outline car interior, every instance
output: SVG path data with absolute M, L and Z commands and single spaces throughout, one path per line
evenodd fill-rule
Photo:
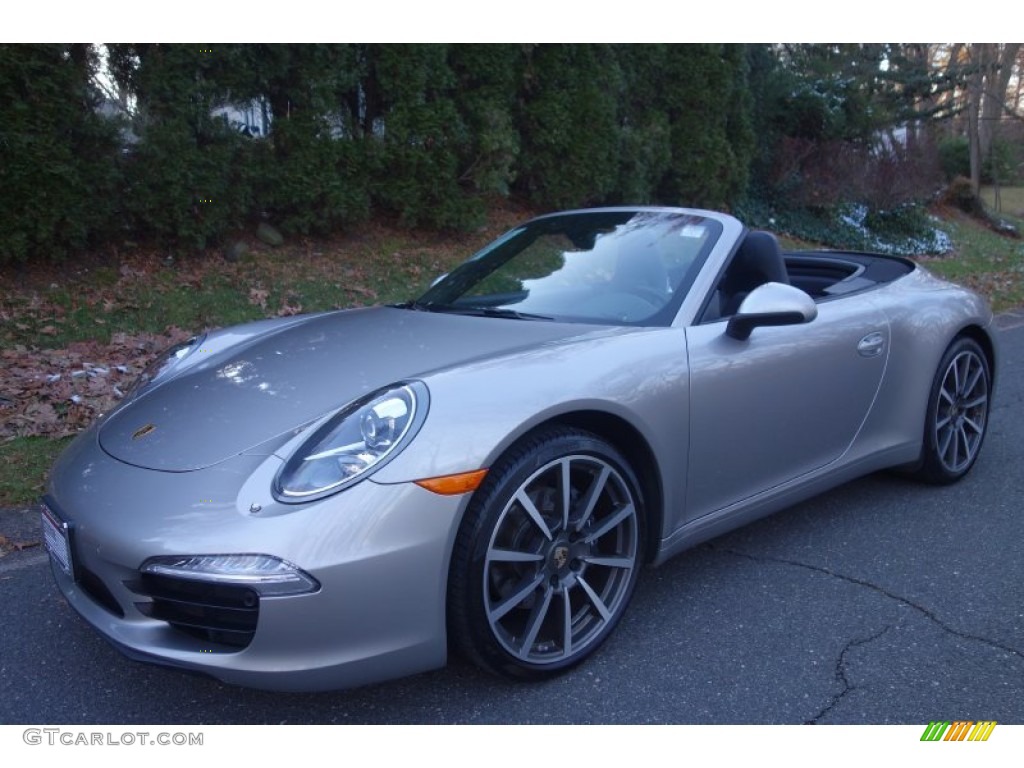
M 773 233 L 752 229 L 746 235 L 721 276 L 701 317 L 701 323 L 714 322 L 734 315 L 748 294 L 763 283 L 774 282 L 792 285 L 809 294 L 816 303 L 870 289 L 890 282 L 911 272 L 915 265 L 903 258 L 853 252 L 833 251 L 812 251 L 784 252 Z

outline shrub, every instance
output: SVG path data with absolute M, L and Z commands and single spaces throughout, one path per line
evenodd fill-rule
M 974 193 L 970 179 L 963 176 L 956 176 L 949 184 L 943 194 L 943 201 L 959 209 L 964 212 L 974 216 L 985 217 L 984 205 L 979 197 Z
M 0 263 L 40 258 L 61 259 L 105 235 L 112 225 L 118 201 L 117 126 L 97 114 L 98 94 L 89 83 L 95 62 L 89 45 L 4 45 L 0 47 Z
M 425 225 L 437 228 L 464 229 L 478 222 L 481 212 L 480 203 L 459 185 L 459 154 L 469 142 L 465 126 L 456 107 L 454 74 L 447 60 L 447 47 L 442 45 L 381 45 L 371 47 L 369 85 L 379 99 L 379 130 L 364 145 L 371 170 L 368 176 L 372 201 L 385 211 L 397 215 L 402 223 L 409 226 Z
M 940 165 L 947 181 L 951 181 L 957 177 L 970 177 L 969 143 L 966 137 L 958 136 L 942 140 L 938 145 L 939 159 Z
M 123 208 L 133 229 L 142 236 L 149 237 L 166 246 L 179 246 L 200 250 L 215 242 L 231 228 L 238 225 L 252 208 L 253 164 L 253 148 L 250 140 L 232 131 L 222 119 L 204 117 L 196 123 L 183 118 L 165 118 L 140 128 L 141 141 L 126 160 Z
M 363 149 L 366 139 L 333 138 L 325 121 L 308 113 L 299 113 L 294 118 L 277 120 L 274 130 L 274 140 L 278 148 L 287 147 L 287 151 L 274 153 L 271 147 L 261 142 L 254 142 L 259 158 L 259 183 L 255 192 L 258 209 L 287 232 L 325 234 L 367 219 L 370 203 L 367 188 L 367 163 Z
M 601 202 L 611 193 L 618 179 L 619 146 L 618 107 L 620 80 L 613 49 L 606 45 L 543 44 L 531 49 L 526 62 L 517 125 L 524 142 L 517 187 L 532 203 L 549 208 L 566 208 Z

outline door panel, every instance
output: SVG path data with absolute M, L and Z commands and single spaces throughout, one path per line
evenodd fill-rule
M 748 340 L 739 342 L 725 335 L 725 321 L 687 329 L 690 376 L 690 443 L 686 520 L 690 520 L 716 511 L 816 469 L 839 458 L 851 444 L 867 414 L 878 390 L 888 357 L 889 329 L 884 315 L 862 296 L 820 303 L 818 317 L 809 324 L 756 328 Z

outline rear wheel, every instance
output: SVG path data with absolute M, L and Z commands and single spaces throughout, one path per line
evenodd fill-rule
M 580 430 L 552 428 L 531 436 L 510 450 L 493 468 L 471 503 L 457 539 L 449 581 L 449 621 L 452 638 L 465 654 L 488 670 L 515 677 L 543 678 L 572 667 L 594 652 L 618 623 L 632 594 L 642 558 L 643 506 L 638 483 L 624 458 L 604 440 Z
M 945 484 L 954 482 L 966 475 L 977 459 L 987 430 L 991 391 L 991 374 L 986 356 L 976 341 L 962 336 L 954 341 L 944 355 L 936 372 L 929 400 L 924 438 L 924 451 L 918 476 L 929 482 Z

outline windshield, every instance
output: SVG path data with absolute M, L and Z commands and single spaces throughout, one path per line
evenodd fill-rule
M 592 211 L 540 218 L 506 234 L 440 280 L 411 306 L 420 309 L 501 316 L 603 324 L 670 325 L 694 277 L 722 231 L 718 221 L 684 213 L 667 211 Z

